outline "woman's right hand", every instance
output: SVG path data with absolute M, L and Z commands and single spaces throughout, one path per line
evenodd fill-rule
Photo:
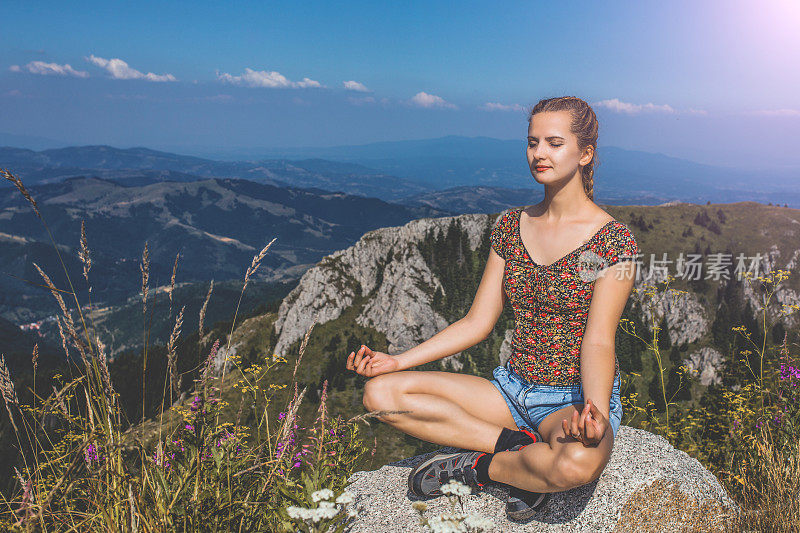
M 348 357 L 346 367 L 366 377 L 373 377 L 378 375 L 396 371 L 399 369 L 399 361 L 394 357 L 388 354 L 372 350 L 363 344 L 357 352 L 352 352 Z

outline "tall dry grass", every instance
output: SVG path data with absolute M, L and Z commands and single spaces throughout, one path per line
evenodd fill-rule
M 230 338 L 235 330 L 238 306 L 227 339 L 221 369 L 218 373 L 219 339 L 209 349 L 202 322 L 213 290 L 213 281 L 200 313 L 199 351 L 206 354 L 190 372 L 181 374 L 176 363 L 185 307 L 177 314 L 167 347 L 164 401 L 152 434 L 131 432 L 109 372 L 106 350 L 91 319 L 84 314 L 67 268 L 63 268 L 69 288 L 58 288 L 46 272 L 37 266 L 45 288 L 51 292 L 59 309 L 58 324 L 70 377 L 56 376 L 58 385 L 47 398 L 35 396 L 30 406 L 20 402 L 4 359 L 0 355 L 0 388 L 20 453 L 16 460 L 16 491 L 0 499 L 0 529 L 18 531 L 249 531 L 344 530 L 355 516 L 355 502 L 342 491 L 359 458 L 367 451 L 357 422 L 381 412 L 348 421 L 327 412 L 325 389 L 314 419 L 306 426 L 300 415 L 305 392 L 294 378 L 310 338 L 309 330 L 298 354 L 290 383 L 275 383 L 271 379 L 277 367 L 289 361 L 264 353 L 261 361 L 243 369 L 240 358 L 230 350 Z M 146 243 L 140 264 L 143 329 L 142 375 L 143 415 L 150 319 L 148 306 L 150 266 L 149 247 Z M 82 223 L 78 254 L 91 303 L 91 253 L 85 227 Z M 47 229 L 37 203 L 19 178 L 4 169 L 1 175 L 15 185 Z M 246 271 L 240 301 L 248 284 L 275 239 L 256 254 Z M 238 394 L 241 407 L 234 421 L 222 413 L 231 396 Z M 247 403 L 259 414 L 249 428 L 241 422 L 241 409 Z M 279 415 L 274 403 L 287 385 L 292 393 Z M 170 284 L 170 313 L 178 266 L 177 255 Z M 186 376 L 197 376 L 186 389 L 181 383 Z M 188 394 L 189 401 L 172 403 L 179 394 Z M 304 509 L 303 516 L 288 513 L 287 508 Z M 58 247 L 47 228 L 48 235 L 64 267 Z M 154 437 L 154 445 L 145 444 L 145 436 Z

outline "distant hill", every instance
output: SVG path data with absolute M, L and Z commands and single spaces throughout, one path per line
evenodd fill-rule
M 469 137 L 453 135 L 431 139 L 377 142 L 359 145 L 262 150 L 257 157 L 303 158 L 312 156 L 331 160 L 355 162 L 399 176 L 418 181 L 439 189 L 463 185 L 499 186 L 508 188 L 539 187 L 530 175 L 525 155 L 525 139 L 521 136 L 519 140 L 504 140 L 486 137 Z M 676 195 L 716 193 L 724 191 L 768 191 L 787 190 L 797 193 L 800 180 L 800 169 L 771 170 L 766 172 L 712 166 L 662 154 L 620 148 L 601 144 L 598 148 L 599 165 L 596 169 L 596 187 L 616 191 L 625 190 Z M 747 201 L 746 197 L 735 198 L 708 197 L 712 202 Z M 692 201 L 691 197 L 674 197 L 683 201 Z
M 499 187 L 473 186 L 461 186 L 438 191 L 433 191 L 420 194 L 401 200 L 403 204 L 413 206 L 426 206 L 432 208 L 461 214 L 476 213 L 495 213 L 513 207 L 536 204 L 543 200 L 544 194 L 543 190 L 530 188 L 511 189 Z M 669 201 L 670 195 L 662 195 L 651 193 L 626 193 L 622 192 L 615 194 L 607 191 L 601 196 L 595 196 L 595 202 L 599 205 L 660 205 Z
M 99 177 L 133 185 L 143 185 L 164 181 L 193 181 L 211 178 L 240 178 L 273 185 L 307 188 L 311 187 L 357 195 L 392 200 L 429 190 L 427 186 L 354 163 L 344 163 L 312 158 L 307 160 L 293 161 L 278 159 L 259 161 L 217 161 L 141 148 L 120 149 L 108 146 L 83 146 L 38 151 L 0 146 L 0 166 L 10 170 L 28 183 L 50 183 L 73 177 Z
M 61 250 L 73 280 L 83 280 L 75 249 L 79 244 L 81 220 L 85 220 L 89 244 L 92 251 L 94 293 L 117 303 L 140 290 L 139 264 L 145 242 L 149 243 L 152 285 L 164 285 L 169 281 L 176 252 L 180 252 L 179 279 L 184 282 L 240 279 L 253 257 L 273 236 L 279 239 L 262 264 L 258 277 L 267 280 L 293 279 L 326 254 L 349 245 L 370 229 L 401 224 L 416 218 L 443 215 L 441 211 L 425 207 L 400 206 L 377 199 L 318 190 L 280 187 L 235 179 L 213 179 L 183 183 L 168 182 L 132 187 L 96 178 L 82 178 L 30 188 Z M 49 292 L 20 280 L 41 282 L 31 263 L 36 262 L 48 271 L 59 286 L 67 286 L 57 257 L 42 226 L 20 194 L 0 194 L 0 273 L 0 314 L 20 324 L 54 308 Z

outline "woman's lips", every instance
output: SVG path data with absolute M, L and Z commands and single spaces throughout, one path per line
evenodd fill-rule
M 534 168 L 536 169 L 534 170 L 539 171 L 543 171 L 548 169 L 552 167 L 543 166 L 545 167 L 539 166 L 538 166 Z

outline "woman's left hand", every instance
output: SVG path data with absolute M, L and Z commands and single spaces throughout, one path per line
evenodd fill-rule
M 576 440 L 580 441 L 586 446 L 596 446 L 602 439 L 606 430 L 610 425 L 607 417 L 601 412 L 597 408 L 590 399 L 587 399 L 583 409 L 580 414 L 575 410 L 569 422 L 565 419 L 562 419 L 562 427 L 566 436 L 570 436 Z

